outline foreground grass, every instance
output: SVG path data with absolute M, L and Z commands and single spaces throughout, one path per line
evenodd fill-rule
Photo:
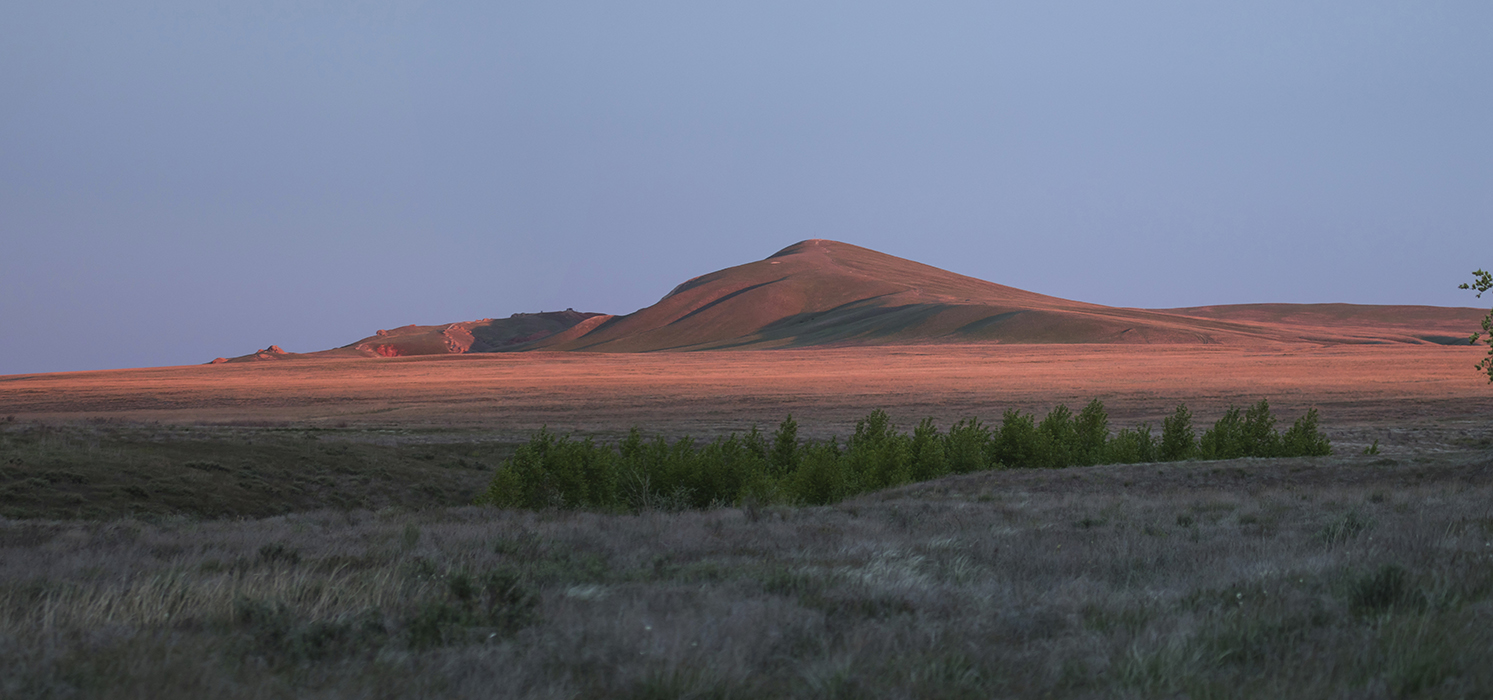
M 328 510 L 251 520 L 0 521 L 0 696 L 7 697 L 968 697 L 1475 697 L 1493 694 L 1493 455 L 1481 450 L 1395 458 L 1360 456 L 981 472 L 865 495 L 833 506 L 625 515 L 464 507 L 426 510 Z

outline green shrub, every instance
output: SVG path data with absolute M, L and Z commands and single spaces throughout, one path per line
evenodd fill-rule
M 1199 441 L 1199 454 L 1206 459 L 1230 459 L 1242 457 L 1270 457 L 1315 456 L 1331 454 L 1330 442 L 1317 426 L 1318 418 L 1316 409 L 1311 409 L 1283 435 L 1274 430 L 1276 419 L 1271 411 L 1267 400 L 1263 399 L 1242 414 L 1237 407 L 1231 407 Z
M 1148 423 L 1133 429 L 1122 429 L 1106 445 L 1102 459 L 1103 463 L 1129 464 L 1133 463 L 1152 462 L 1158 460 L 1159 447 Z
M 1064 404 L 1056 405 L 1038 424 L 1034 415 L 1005 410 L 999 430 L 987 428 L 975 419 L 960 420 L 944 435 L 928 417 L 909 434 L 899 432 L 887 413 L 878 409 L 859 421 L 843 451 L 837 439 L 818 444 L 799 442 L 797 421 L 788 415 L 769 439 L 754 427 L 746 435 L 730 434 L 702 444 L 687 436 L 671 442 L 661 436 L 648 439 L 635 427 L 614 447 L 539 430 L 499 468 L 477 502 L 499 506 L 535 509 L 558 507 L 611 511 L 674 510 L 748 503 L 794 502 L 812 504 L 833 503 L 854 494 L 998 466 L 1061 468 L 1066 466 L 1177 460 L 1197 455 L 1214 459 L 1247 456 L 1330 454 L 1330 446 L 1318 427 L 1316 410 L 1309 411 L 1283 436 L 1274 431 L 1275 418 L 1263 400 L 1243 414 L 1232 406 L 1199 441 L 1194 441 L 1190 411 L 1182 404 L 1165 420 L 1159 441 L 1149 424 L 1123 429 L 1111 438 L 1104 404 L 1096 399 L 1075 416 Z M 426 612 L 434 621 L 444 614 L 436 606 Z
M 1041 449 L 1034 416 L 1014 409 L 1009 409 L 1004 412 L 1001 428 L 993 443 L 995 447 L 993 461 L 1009 467 L 1036 467 Z
M 1222 417 L 1200 437 L 1198 452 L 1203 459 L 1230 459 L 1244 456 L 1244 423 L 1238 408 L 1230 406 Z
M 1329 439 L 1318 428 L 1318 414 L 1316 409 L 1312 408 L 1292 425 L 1281 438 L 1282 456 L 1324 456 L 1333 454 Z M 1378 454 L 1378 443 L 1376 439 L 1371 450 L 1365 453 Z
M 702 448 L 693 458 L 693 477 L 684 480 L 693 507 L 704 508 L 714 504 L 728 504 L 734 502 L 753 473 L 766 468 L 739 437 L 734 434 L 722 439 L 718 439 Z
M 926 418 L 915 428 L 909 448 L 911 463 L 911 477 L 913 481 L 924 481 L 934 479 L 947 474 L 949 470 L 944 440 L 937 429 L 931 418 Z
M 949 470 L 955 473 L 967 473 L 987 468 L 993 465 L 989 457 L 993 437 L 990 430 L 985 427 L 976 419 L 967 419 L 955 423 L 944 437 L 944 452 Z
M 804 453 L 800 470 L 793 475 L 790 493 L 795 500 L 811 505 L 822 505 L 837 502 L 852 493 L 853 481 L 848 468 L 848 462 L 841 453 L 836 442 L 832 439 L 828 444 L 809 446 Z
M 852 482 L 864 490 L 874 490 L 900 485 L 911 481 L 911 451 L 910 438 L 896 431 L 886 412 L 877 409 L 858 422 L 854 433 L 846 448 L 845 458 L 849 461 Z
M 1071 451 L 1075 463 L 1082 465 L 1096 465 L 1104 459 L 1106 444 L 1109 439 L 1108 417 L 1102 402 L 1095 398 L 1078 415 L 1074 422 L 1073 447 Z
M 542 428 L 502 466 L 479 501 L 499 506 L 535 509 L 551 506 L 603 509 L 616 505 L 619 466 L 616 453 L 610 448 L 596 446 L 591 439 L 576 441 Z
M 1270 409 L 1267 399 L 1261 399 L 1258 403 L 1248 409 L 1245 414 L 1242 435 L 1245 456 L 1258 457 L 1274 457 L 1280 453 L 1280 436 L 1274 428 L 1276 420 Z
M 780 425 L 773 436 L 768 461 L 773 473 L 780 476 L 792 472 L 798 468 L 800 457 L 800 446 L 798 440 L 798 425 L 790 413 Z
M 1193 458 L 1197 450 L 1196 437 L 1193 429 L 1191 412 L 1183 405 L 1179 404 L 1172 415 L 1163 420 L 1162 435 L 1158 458 L 1163 461 L 1180 461 Z
M 549 453 L 551 477 L 559 494 L 558 505 L 569 506 L 573 505 L 585 508 L 606 508 L 615 504 L 617 474 L 615 454 L 610 449 L 597 447 L 589 437 L 579 442 L 563 437 Z
M 486 493 L 479 498 L 480 502 L 502 507 L 537 509 L 550 504 L 550 489 L 544 464 L 544 457 L 557 436 L 543 428 L 531 437 L 530 441 L 516 450 L 515 454 L 504 463 L 495 474 Z
M 1051 468 L 1063 468 L 1073 464 L 1077 445 L 1077 431 L 1071 411 L 1064 404 L 1057 404 L 1037 426 L 1038 442 L 1038 453 L 1036 466 Z

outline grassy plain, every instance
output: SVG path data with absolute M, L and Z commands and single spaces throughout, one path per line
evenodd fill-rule
M 634 355 L 545 355 L 276 363 L 1 378 L 0 451 L 0 697 L 1193 697 L 1473 697 L 1493 695 L 1493 391 L 1472 370 L 1476 348 L 1413 347 L 1153 348 L 997 346 Z M 926 414 L 941 422 L 1104 399 L 1116 428 L 1159 419 L 1184 400 L 1202 423 L 1265 396 L 1286 420 L 1316 405 L 1337 456 L 982 472 L 869 494 L 824 508 L 738 506 L 702 512 L 610 514 L 507 511 L 466 505 L 517 441 L 541 425 L 608 438 L 635 424 L 675 437 L 770 426 L 792 411 L 808 436 L 842 435 L 871 408 L 887 408 L 905 429 Z M 1376 439 L 1382 454 L 1361 454 Z
M 531 353 L 336 360 L 302 360 L 0 377 L 0 418 L 45 422 L 112 421 L 169 425 L 473 429 L 495 440 L 520 441 L 537 428 L 619 434 L 636 424 L 664 434 L 706 436 L 774 424 L 791 411 L 811 436 L 845 435 L 870 409 L 881 408 L 905 425 L 930 415 L 943 425 L 971 416 L 993 420 L 1007 407 L 1042 414 L 1061 401 L 1076 409 L 1092 399 L 1102 399 L 1117 425 L 1159 421 L 1181 401 L 1203 416 L 1266 398 L 1285 417 L 1315 405 L 1334 426 L 1399 425 L 1424 420 L 1459 420 L 1493 415 L 1493 393 L 1472 367 L 1481 357 L 1477 347 L 1422 345 L 1348 345 L 1326 346 L 925 345 L 869 348 L 637 354 Z
M 1483 450 L 1399 459 L 1366 456 L 985 472 L 873 494 L 831 506 L 613 515 L 472 508 L 323 510 L 252 520 L 187 518 L 0 522 L 0 692 L 7 697 L 1153 697 L 1479 697 L 1493 692 L 1493 466 Z

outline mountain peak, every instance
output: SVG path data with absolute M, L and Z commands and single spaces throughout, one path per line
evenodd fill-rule
M 870 250 L 828 239 L 808 239 L 793 244 L 782 249 L 768 257 L 768 259 L 814 251 L 823 251 L 838 248 L 855 248 L 861 250 Z

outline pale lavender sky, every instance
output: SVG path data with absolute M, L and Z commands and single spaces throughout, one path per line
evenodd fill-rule
M 1474 306 L 1481 302 L 1454 287 L 1493 262 L 1493 9 L 1489 2 L 633 2 L 51 2 L 5 3 L 0 28 L 0 374 L 198 363 L 275 344 L 297 352 L 339 346 L 380 329 L 567 308 L 625 314 L 652 303 L 685 278 L 761 258 L 803 238 L 834 238 L 1031 291 L 1111 305 L 1153 307 L 1256 302 L 1337 302 Z

